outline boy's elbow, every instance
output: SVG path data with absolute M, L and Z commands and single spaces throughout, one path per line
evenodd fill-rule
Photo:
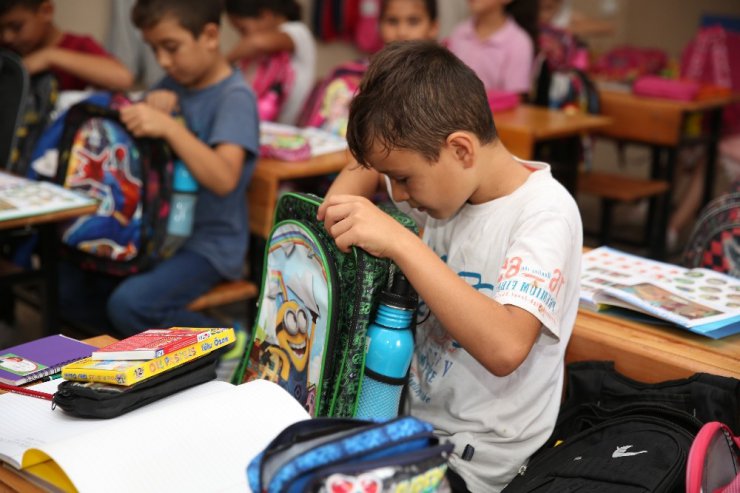
M 509 375 L 519 368 L 527 357 L 529 353 L 529 348 L 507 348 L 507 350 L 494 354 L 490 354 L 485 361 L 481 362 L 489 372 L 498 377 L 505 377 Z

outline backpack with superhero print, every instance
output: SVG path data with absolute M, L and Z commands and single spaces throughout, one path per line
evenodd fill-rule
M 80 217 L 67 226 L 62 233 L 63 254 L 74 263 L 85 269 L 123 276 L 146 270 L 163 257 L 163 248 L 167 233 L 166 229 L 172 191 L 173 158 L 169 148 L 161 139 L 134 138 L 120 121 L 117 109 L 130 103 L 124 96 L 113 95 L 107 107 L 85 102 L 71 106 L 64 119 L 58 146 L 59 158 L 54 182 L 99 200 L 99 206 L 94 214 Z
M 380 293 L 389 281 L 393 265 L 389 260 L 374 257 L 358 247 L 346 254 L 342 252 L 316 216 L 321 199 L 312 195 L 288 193 L 281 196 L 276 209 L 274 225 L 266 246 L 258 313 L 253 328 L 251 341 L 235 375 L 234 384 L 261 378 L 276 382 L 287 390 L 314 416 L 354 417 L 356 411 L 364 366 L 367 329 Z M 406 227 L 416 232 L 416 226 L 410 218 L 394 208 L 386 211 Z

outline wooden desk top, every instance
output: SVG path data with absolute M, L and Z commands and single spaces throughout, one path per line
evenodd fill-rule
M 612 119 L 612 123 L 598 130 L 599 134 L 615 138 L 665 146 L 676 146 L 681 140 L 684 115 L 689 113 L 704 112 L 720 108 L 740 100 L 740 94 L 699 101 L 676 101 L 664 99 L 636 96 L 630 92 L 605 89 L 599 90 L 602 114 Z
M 566 362 L 589 360 L 613 360 L 618 371 L 631 378 L 646 382 L 654 382 L 682 378 L 697 372 L 706 372 L 740 379 L 740 334 L 717 340 L 713 340 L 681 329 L 664 326 L 652 326 L 601 313 L 596 313 L 581 309 L 578 314 L 571 339 L 566 352 Z
M 58 222 L 76 218 L 83 215 L 94 213 L 98 209 L 98 204 L 92 204 L 60 211 L 52 212 L 0 221 L 0 230 L 27 227 L 52 222 Z
M 522 159 L 532 159 L 534 154 L 534 146 L 537 142 L 570 137 L 599 130 L 611 124 L 611 119 L 605 116 L 584 114 L 585 113 L 569 113 L 531 105 L 523 104 L 511 110 L 494 114 L 494 121 L 500 138 L 510 152 Z

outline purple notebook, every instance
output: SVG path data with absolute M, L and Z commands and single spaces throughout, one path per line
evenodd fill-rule
M 5 349 L 0 349 L 0 382 L 11 385 L 22 385 L 42 378 L 60 371 L 62 366 L 73 361 L 89 356 L 97 348 L 66 336 L 57 334 L 32 341 Z

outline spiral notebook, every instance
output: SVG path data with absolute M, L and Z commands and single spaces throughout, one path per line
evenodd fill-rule
M 10 385 L 22 385 L 59 372 L 63 365 L 91 355 L 97 348 L 61 334 L 57 334 L 35 340 L 5 349 L 0 350 L 0 382 Z

